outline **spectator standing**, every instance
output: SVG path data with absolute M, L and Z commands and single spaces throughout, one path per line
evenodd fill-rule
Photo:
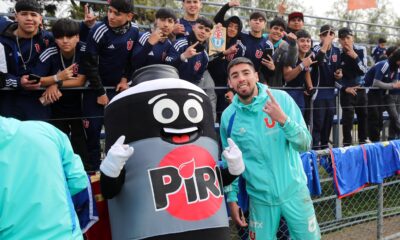
M 47 87 L 41 98 L 43 104 L 51 104 L 51 123 L 66 134 L 71 136 L 71 142 L 74 150 L 81 158 L 84 162 L 86 170 L 92 169 L 86 164 L 88 156 L 86 144 L 86 135 L 81 117 L 82 117 L 82 92 L 79 90 L 61 90 L 65 88 L 76 87 L 82 87 L 85 83 L 85 73 L 82 64 L 83 58 L 85 53 L 86 45 L 79 41 L 79 36 L 80 28 L 78 22 L 68 19 L 59 19 L 53 24 L 52 31 L 56 45 L 51 46 L 40 55 L 38 64 L 31 70 L 35 75 L 44 76 L 40 78 L 41 86 Z
M 329 89 L 316 89 L 316 90 L 312 97 L 313 107 L 313 126 L 312 130 L 313 148 L 317 149 L 321 149 L 329 147 L 328 145 L 333 122 L 333 120 L 336 108 L 335 91 L 336 82 L 342 78 L 341 62 L 340 57 L 340 49 L 333 45 L 333 41 L 335 38 L 335 29 L 330 25 L 323 25 L 320 29 L 320 44 L 313 47 L 313 53 L 318 62 L 315 66 L 314 64 L 311 73 L 313 87 L 318 87 L 331 88 Z
M 177 24 L 175 26 L 174 31 L 173 31 L 176 36 L 176 38 L 180 38 L 182 37 L 189 36 L 192 31 L 192 28 L 196 23 L 197 18 L 200 16 L 200 12 L 202 8 L 202 0 L 182 0 L 182 5 L 184 12 L 184 16 L 178 20 Z
M 87 142 L 90 164 L 96 171 L 100 164 L 100 135 L 103 122 L 104 108 L 113 97 L 118 93 L 128 88 L 128 80 L 130 73 L 125 71 L 133 49 L 137 43 L 139 35 L 137 25 L 131 23 L 133 16 L 133 3 L 129 0 L 110 0 L 106 19 L 91 29 L 87 41 L 86 53 L 84 59 L 84 68 L 86 72 L 86 78 L 90 83 L 90 87 L 95 91 L 88 91 L 84 93 L 83 101 L 84 109 L 84 115 L 88 118 L 86 122 Z M 115 91 L 110 89 L 106 91 L 104 87 L 115 87 Z
M 313 62 L 312 55 L 310 51 L 311 47 L 311 35 L 307 31 L 303 30 L 299 30 L 296 34 L 297 39 L 298 51 L 298 59 L 296 65 L 292 67 L 290 66 L 283 66 L 283 72 L 285 83 L 284 87 L 294 87 L 298 88 L 300 87 L 305 89 L 308 95 L 312 88 L 312 84 L 310 70 L 311 72 L 311 65 L 316 62 Z M 298 106 L 302 112 L 303 116 L 305 111 L 304 90 L 302 89 L 289 89 L 285 90 L 295 101 Z
M 375 63 L 380 62 L 378 61 L 385 59 L 383 58 L 387 58 L 386 54 L 386 50 L 387 50 L 385 46 L 386 42 L 386 39 L 384 38 L 379 38 L 378 41 L 378 45 L 373 48 L 372 51 L 371 55 L 373 58 Z
M 175 24 L 177 20 L 176 16 L 173 10 L 168 8 L 162 8 L 157 11 L 155 15 L 156 19 L 155 20 L 154 27 L 151 32 L 149 31 L 141 34 L 137 45 L 134 49 L 132 54 L 132 58 L 130 62 L 133 66 L 134 71 L 135 70 L 148 65 L 155 64 L 164 64 L 168 52 L 172 46 L 172 40 L 173 40 L 171 35 Z
M 367 65 L 366 50 L 365 48 L 354 44 L 353 31 L 346 27 L 339 29 L 338 35 L 339 37 L 339 42 L 342 47 L 341 52 L 341 67 L 343 70 L 343 77 L 341 83 L 341 94 L 340 98 L 343 115 L 343 145 L 346 146 L 352 145 L 352 137 L 351 132 L 353 127 L 354 113 L 357 115 L 358 129 L 358 140 L 360 144 L 365 143 L 367 139 L 367 97 L 365 89 L 360 89 L 363 85 L 362 80 L 362 76 L 364 76 L 367 71 Z
M 40 83 L 36 83 L 35 81 L 29 80 L 28 76 L 31 72 L 32 67 L 37 63 L 39 55 L 44 51 L 53 40 L 52 36 L 49 32 L 39 29 L 42 22 L 41 8 L 38 2 L 33 0 L 20 0 L 15 5 L 15 9 L 16 13 L 15 17 L 17 22 L 8 24 L 5 30 L 0 34 L 0 42 L 4 47 L 8 72 L 6 76 L 7 85 L 14 88 L 19 88 L 21 91 L 9 91 L 1 93 L 0 102 L 0 113 L 4 116 L 17 118 L 21 120 L 48 120 L 50 116 L 50 110 L 48 106 L 44 106 L 38 101 L 43 91 L 32 91 L 40 88 Z

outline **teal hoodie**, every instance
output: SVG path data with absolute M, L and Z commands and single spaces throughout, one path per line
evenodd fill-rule
M 79 156 L 74 154 L 70 143 L 66 135 L 49 124 L 43 122 L 31 121 L 22 122 L 17 120 L 0 116 L 0 239 L 4 240 L 25 239 L 34 240 L 53 239 L 57 240 L 74 239 L 82 239 L 82 235 L 77 217 L 72 203 L 71 196 L 79 192 L 87 187 L 88 180 Z
M 235 114 L 231 128 L 230 137 L 233 139 L 243 153 L 243 159 L 246 167 L 245 171 L 242 175 L 246 182 L 246 188 L 249 195 L 250 199 L 256 203 L 268 205 L 278 205 L 288 200 L 301 188 L 306 186 L 306 179 L 299 153 L 309 150 L 311 142 L 311 135 L 307 129 L 300 110 L 292 98 L 285 91 L 269 89 L 287 116 L 287 120 L 283 126 L 278 123 L 272 122 L 270 117 L 262 110 L 269 97 L 266 92 L 268 86 L 258 83 L 256 84 L 259 91 L 258 96 L 254 97 L 250 104 L 244 105 L 239 99 L 236 94 L 231 105 L 223 112 L 220 129 L 221 140 L 224 148 L 228 146 L 227 142 L 229 122 L 233 114 Z M 227 193 L 228 202 L 236 202 L 238 190 L 237 181 L 224 189 Z

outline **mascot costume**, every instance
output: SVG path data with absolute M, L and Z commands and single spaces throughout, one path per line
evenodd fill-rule
M 227 212 L 225 206 L 222 182 L 227 185 L 245 170 L 240 151 L 232 141 L 230 147 L 222 153 L 228 164 L 228 169 L 219 170 L 217 165 L 218 153 L 218 143 L 215 131 L 211 105 L 208 97 L 202 89 L 184 80 L 180 80 L 176 69 L 166 65 L 151 65 L 136 71 L 133 77 L 134 86 L 114 97 L 105 111 L 106 147 L 108 153 L 101 165 L 101 186 L 104 197 L 109 199 L 109 212 L 113 240 L 138 239 L 168 239 L 181 240 L 230 239 Z

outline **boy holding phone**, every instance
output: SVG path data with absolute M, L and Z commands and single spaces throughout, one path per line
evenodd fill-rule
M 15 14 L 16 22 L 9 23 L 0 36 L 0 42 L 4 47 L 5 57 L 7 65 L 7 72 L 6 76 L 7 82 L 7 86 L 21 89 L 21 91 L 10 91 L 2 92 L 0 99 L 0 114 L 7 117 L 13 117 L 22 120 L 47 120 L 50 116 L 50 109 L 42 105 L 38 99 L 42 93 L 41 91 L 32 91 L 40 88 L 40 84 L 35 81 L 29 80 L 29 75 L 33 66 L 37 63 L 39 55 L 44 51 L 53 40 L 52 35 L 48 32 L 43 30 L 39 27 L 42 23 L 41 7 L 37 1 L 31 0 L 21 0 L 16 2 L 15 7 Z
M 40 76 L 40 85 L 48 88 L 42 95 L 40 99 L 43 105 L 51 104 L 51 123 L 66 134 L 71 136 L 72 145 L 76 153 L 80 156 L 83 161 L 87 161 L 86 136 L 81 118 L 82 114 L 82 93 L 78 90 L 72 90 L 62 91 L 63 88 L 84 86 L 85 80 L 85 74 L 82 65 L 83 58 L 86 49 L 86 45 L 79 41 L 79 23 L 69 19 L 64 18 L 56 21 L 53 26 L 52 29 L 56 44 L 51 46 L 40 55 L 38 64 L 33 68 L 32 72 Z

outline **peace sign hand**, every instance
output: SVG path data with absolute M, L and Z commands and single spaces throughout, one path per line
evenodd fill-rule
M 269 97 L 269 99 L 266 103 L 263 109 L 264 112 L 268 114 L 271 118 L 272 120 L 278 122 L 282 127 L 286 121 L 287 117 L 288 116 L 284 113 L 279 104 L 273 96 L 269 89 L 266 90 L 266 91 Z
M 200 54 L 200 52 L 198 53 L 195 48 L 199 43 L 199 41 L 196 42 L 196 43 L 188 47 L 183 54 L 182 53 L 184 59 L 189 59 L 195 56 Z

